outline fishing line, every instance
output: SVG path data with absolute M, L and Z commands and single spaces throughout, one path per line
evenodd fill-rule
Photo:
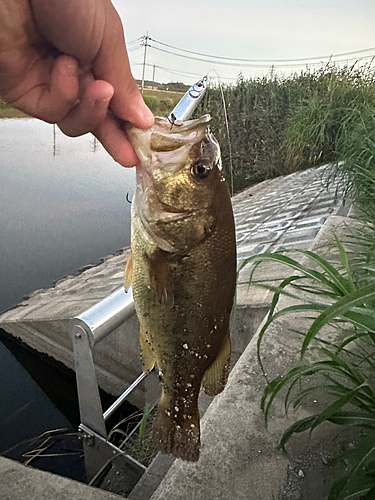
M 211 69 L 208 73 L 207 75 L 212 71 L 216 73 L 221 94 L 224 112 L 225 122 L 228 141 L 229 150 L 230 168 L 230 178 L 231 196 L 233 196 L 234 192 L 233 168 L 232 149 L 230 134 L 228 118 L 227 113 L 227 108 L 225 98 L 220 80 L 220 76 L 219 75 L 215 69 Z

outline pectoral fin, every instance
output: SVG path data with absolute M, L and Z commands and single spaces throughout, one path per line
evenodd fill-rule
M 228 377 L 230 362 L 231 346 L 229 330 L 225 337 L 219 353 L 217 357 L 211 365 L 206 371 L 203 378 L 202 383 L 205 393 L 211 396 L 218 395 L 224 388 Z
M 155 364 L 155 357 L 153 352 L 149 344 L 148 344 L 146 336 L 144 331 L 141 326 L 140 329 L 140 344 L 143 363 L 143 371 L 146 373 L 150 372 L 153 368 Z
M 173 307 L 174 299 L 170 266 L 167 259 L 167 254 L 162 250 L 156 250 L 151 256 L 147 256 L 148 267 L 151 287 L 154 290 L 157 302 L 162 306 L 169 310 Z
M 128 292 L 128 290 L 132 283 L 133 266 L 133 262 L 132 253 L 130 252 L 128 259 L 126 263 L 125 268 L 124 282 L 125 292 Z

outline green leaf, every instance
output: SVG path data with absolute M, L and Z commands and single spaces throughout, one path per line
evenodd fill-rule
M 341 291 L 341 295 L 347 294 L 350 290 L 350 285 L 348 281 L 336 270 L 334 266 L 318 255 L 312 251 L 306 250 L 293 249 L 292 252 L 296 251 L 301 253 L 306 256 L 311 260 L 316 263 L 323 269 L 336 285 L 337 289 Z
M 375 412 L 373 414 L 361 411 L 351 411 L 339 410 L 332 415 L 328 420 L 333 423 L 339 425 L 359 425 L 373 427 L 375 428 Z
M 342 454 L 339 458 L 348 460 L 350 465 L 347 473 L 341 479 L 336 481 L 331 489 L 328 500 L 352 500 L 357 499 L 362 496 L 375 487 L 375 478 L 368 475 L 369 466 L 373 470 L 372 464 L 375 458 L 375 430 L 362 439 L 354 449 Z
M 242 264 L 241 269 L 250 262 L 267 262 L 269 261 L 284 264 L 300 272 L 304 276 L 312 279 L 325 285 L 335 291 L 340 297 L 343 293 L 346 293 L 346 288 L 342 282 L 340 287 L 335 283 L 327 279 L 325 275 L 315 270 L 302 265 L 294 259 L 278 253 L 264 253 L 264 254 L 252 256 Z M 330 265 L 334 271 L 335 278 L 340 282 L 337 276 L 343 277 Z M 316 256 L 311 252 L 299 250 L 299 252 L 306 254 L 306 255 L 310 253 Z M 317 260 L 325 260 L 316 255 Z
M 284 433 L 279 443 L 278 448 L 283 450 L 285 453 L 285 446 L 292 436 L 292 435 L 296 433 L 300 433 L 305 431 L 313 426 L 316 418 L 316 415 L 304 418 L 299 420 L 290 426 Z
M 342 244 L 335 234 L 334 236 L 336 245 L 339 250 L 340 256 L 341 261 L 346 271 L 349 286 L 349 290 L 353 292 L 356 290 L 352 277 L 352 274 L 350 268 L 347 254 Z
M 334 304 L 326 308 L 316 319 L 311 326 L 305 337 L 301 351 L 301 357 L 304 355 L 308 346 L 317 333 L 320 331 L 323 326 L 327 324 L 335 318 L 342 316 L 355 306 L 368 300 L 375 297 L 375 285 L 372 284 L 359 290 L 357 290 L 341 298 Z
M 360 386 L 347 393 L 347 394 L 335 401 L 319 414 L 316 417 L 316 419 L 311 429 L 312 430 L 323 422 L 323 421 L 330 420 L 331 417 L 344 406 L 349 403 L 350 403 L 353 398 L 362 388 L 367 383 L 365 383 Z

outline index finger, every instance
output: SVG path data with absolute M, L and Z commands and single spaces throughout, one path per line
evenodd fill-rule
M 125 43 L 123 28 L 120 18 L 113 6 L 106 19 L 101 46 L 95 61 L 93 69 L 96 77 L 111 83 L 115 90 L 110 107 L 118 118 L 131 122 L 137 127 L 143 129 L 148 129 L 154 124 L 154 116 L 145 104 L 135 81 L 132 75 Z

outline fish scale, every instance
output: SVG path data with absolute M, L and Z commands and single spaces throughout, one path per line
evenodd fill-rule
M 137 186 L 132 205 L 132 232 L 131 241 L 132 255 L 125 270 L 127 285 L 132 284 L 134 301 L 140 324 L 140 338 L 145 372 L 156 364 L 160 374 L 162 394 L 154 425 L 155 437 L 160 443 L 161 451 L 193 462 L 199 459 L 200 437 L 198 398 L 201 385 L 209 395 L 215 395 L 223 389 L 227 379 L 230 356 L 229 322 L 234 296 L 236 276 L 236 251 L 233 215 L 229 193 L 222 174 L 219 146 L 208 129 L 209 116 L 205 115 L 200 119 L 183 122 L 174 127 L 165 119 L 157 118 L 151 131 L 142 131 L 130 125 L 126 128 L 128 136 L 141 161 L 137 168 Z

